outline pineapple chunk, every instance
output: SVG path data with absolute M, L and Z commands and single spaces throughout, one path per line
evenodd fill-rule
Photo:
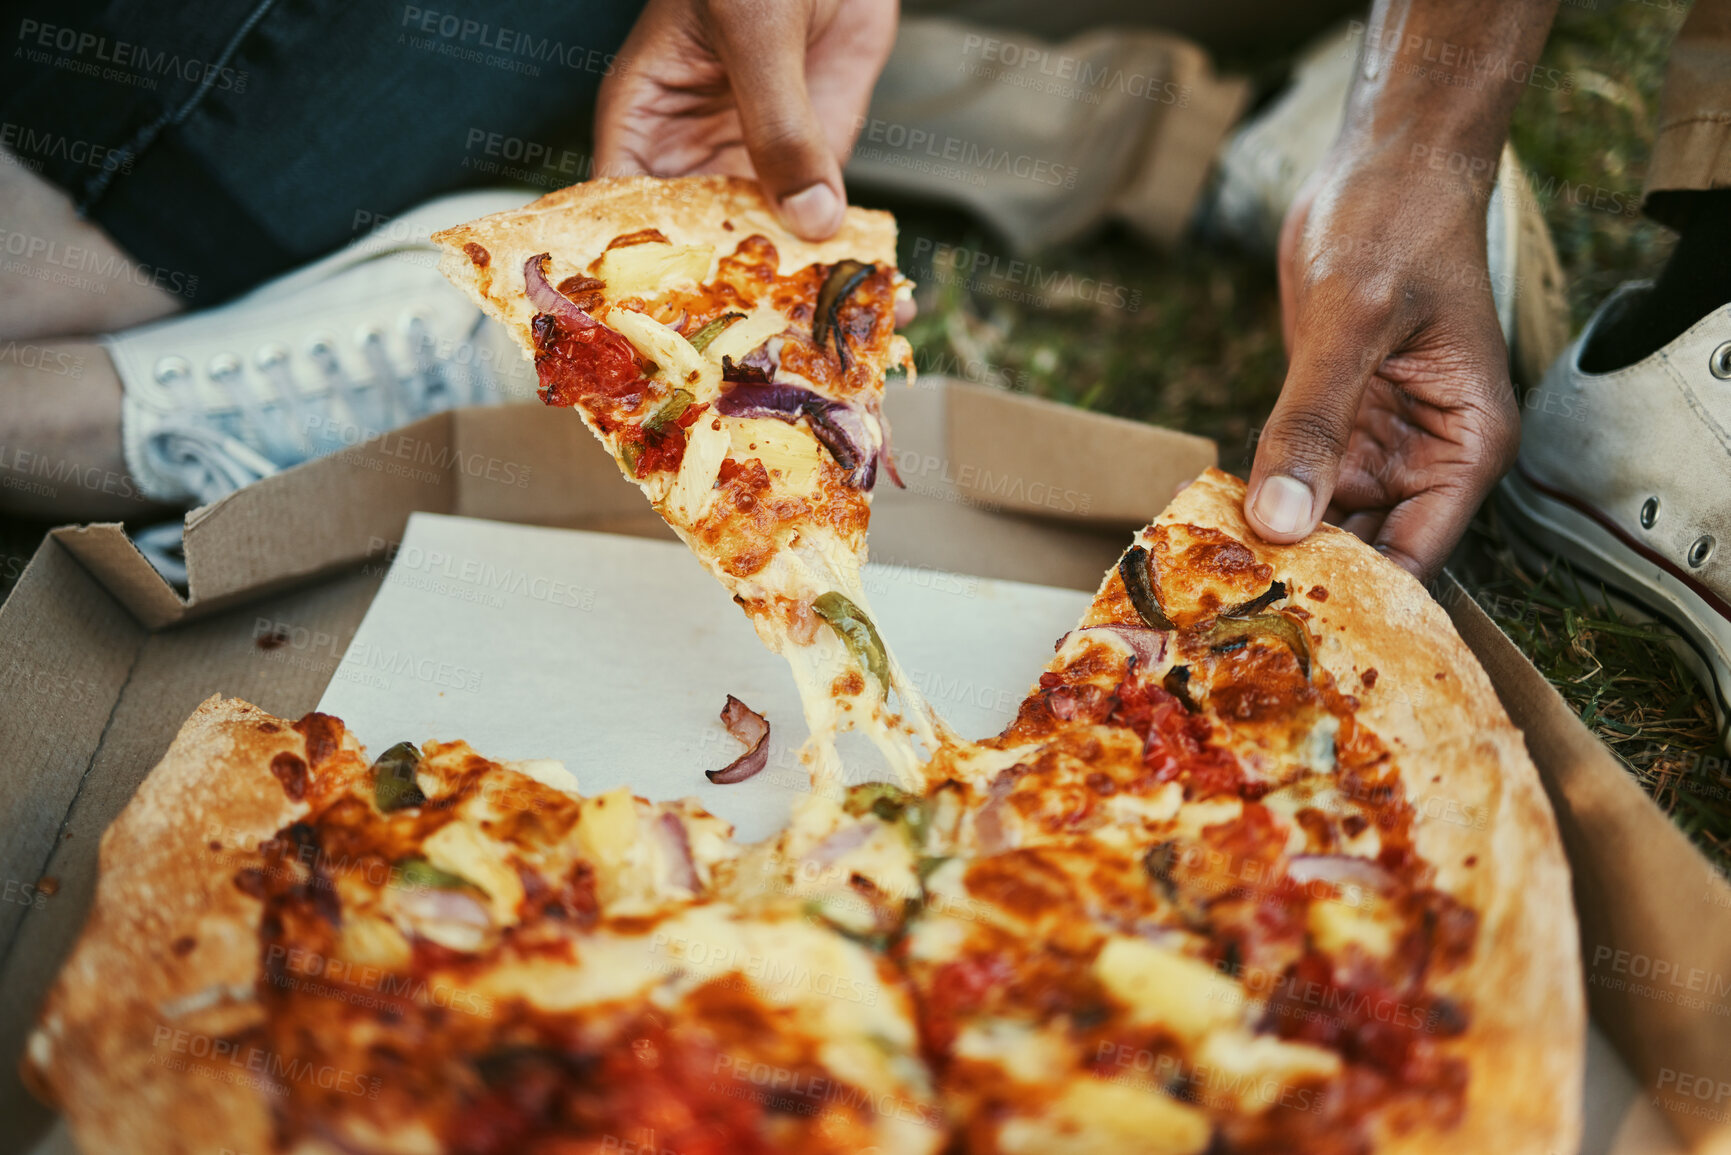
M 1141 1155 L 1194 1155 L 1208 1148 L 1213 1130 L 1206 1114 L 1154 1090 L 1085 1077 L 1071 1081 L 1036 1117 L 1014 1117 L 1000 1129 L 998 1147 L 1006 1155 L 1119 1155 L 1126 1151 Z
M 391 970 L 407 969 L 412 960 L 411 946 L 397 927 L 387 920 L 378 917 L 349 915 L 345 918 L 338 935 L 335 955 L 345 962 Z
M 1355 943 L 1371 957 L 1381 959 L 1389 958 L 1395 948 L 1394 928 L 1372 910 L 1359 907 L 1337 900 L 1329 899 L 1312 903 L 1308 912 L 1307 927 L 1317 946 L 1331 953 L 1341 951 L 1348 943 Z
M 776 489 L 800 493 L 809 492 L 827 451 L 808 430 L 796 424 L 791 425 L 776 418 L 738 419 L 731 423 L 731 455 L 740 462 L 754 457 L 760 459 L 773 480 L 779 480 Z
M 765 304 L 743 318 L 734 322 L 716 335 L 704 351 L 704 356 L 719 365 L 724 355 L 737 363 L 768 339 L 780 335 L 788 328 L 788 319 L 772 305 Z
M 635 801 L 629 789 L 623 786 L 588 800 L 581 807 L 577 827 L 578 837 L 588 854 L 598 865 L 611 868 L 621 865 L 638 838 L 638 819 Z
M 705 413 L 692 425 L 678 475 L 666 499 L 667 511 L 677 525 L 691 526 L 701 519 L 711 499 L 719 470 L 731 447 L 730 419 L 714 418 Z
M 604 282 L 608 299 L 618 300 L 633 296 L 651 300 L 669 287 L 701 282 L 708 273 L 714 254 L 713 245 L 680 245 L 655 242 L 610 249 L 602 256 L 595 275 Z
M 684 336 L 644 314 L 621 308 L 614 308 L 606 314 L 606 323 L 626 338 L 639 353 L 657 364 L 659 376 L 671 386 L 686 389 L 699 402 L 712 400 L 719 394 L 721 381 L 719 364 L 704 359 Z
M 1093 972 L 1112 996 L 1129 1007 L 1133 1023 L 1161 1026 L 1183 1039 L 1194 1040 L 1217 1028 L 1240 1021 L 1247 997 L 1239 984 L 1200 961 L 1137 938 L 1114 936 L 1108 939 L 1094 962 Z

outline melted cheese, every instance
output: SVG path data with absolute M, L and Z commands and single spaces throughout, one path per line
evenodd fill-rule
M 715 249 L 710 245 L 676 245 L 654 241 L 608 249 L 600 259 L 594 274 L 603 282 L 609 301 L 632 297 L 652 299 L 671 289 L 696 283 L 707 275 L 714 261 Z
M 1213 1130 L 1206 1114 L 1150 1088 L 1083 1076 L 1066 1084 L 1051 1101 L 1040 1106 L 1037 1115 L 1012 1117 L 999 1132 L 999 1149 L 1007 1155 L 1120 1155 L 1130 1151 L 1142 1155 L 1194 1155 L 1207 1149 Z
M 1181 1038 L 1194 1040 L 1219 1027 L 1239 1022 L 1246 1002 L 1242 986 L 1203 962 L 1136 938 L 1113 936 L 1104 944 L 1093 966 L 1094 974 L 1110 994 L 1128 1008 L 1131 1022 L 1164 1028 Z
M 788 327 L 787 318 L 771 304 L 764 304 L 740 320 L 734 322 L 714 337 L 704 351 L 705 356 L 719 366 L 724 355 L 737 364 L 767 340 L 783 333 Z
M 1260 1112 L 1281 1101 L 1284 1088 L 1303 1081 L 1329 1079 L 1339 1076 L 1343 1066 L 1338 1053 L 1306 1043 L 1286 1041 L 1270 1035 L 1251 1035 L 1239 1032 L 1220 1032 L 1208 1037 L 1195 1054 L 1195 1064 L 1205 1098 L 1229 1098 L 1238 1109 Z

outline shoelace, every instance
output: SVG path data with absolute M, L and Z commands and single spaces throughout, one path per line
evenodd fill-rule
M 296 382 L 287 348 L 277 343 L 259 349 L 253 359 L 256 376 L 233 354 L 216 357 L 207 371 L 239 415 L 239 431 L 221 429 L 196 394 L 192 366 L 183 359 L 169 358 L 158 366 L 157 375 L 176 405 L 151 434 L 145 447 L 159 467 L 181 478 L 200 504 L 207 504 L 251 482 L 307 460 L 356 445 L 423 416 L 460 405 L 495 403 L 503 394 L 499 380 L 479 352 L 477 338 L 486 319 L 479 313 L 468 333 L 443 348 L 421 315 L 411 315 L 407 324 L 410 365 L 400 372 L 377 329 L 365 334 L 358 345 L 368 373 L 364 381 L 353 378 L 328 338 L 312 342 L 307 356 L 324 387 L 322 395 L 305 392 Z
M 399 372 L 376 329 L 362 336 L 359 349 L 370 374 L 364 382 L 350 377 L 330 340 L 315 341 L 308 355 L 326 388 L 323 396 L 309 394 L 296 383 L 287 347 L 273 343 L 258 350 L 252 360 L 266 389 L 260 389 L 236 355 L 221 355 L 212 362 L 207 375 L 223 390 L 257 447 L 219 427 L 197 395 L 191 365 L 181 358 L 169 358 L 157 367 L 157 377 L 174 400 L 175 410 L 164 417 L 146 440 L 145 449 L 158 467 L 179 477 L 202 506 L 290 466 L 358 444 L 426 415 L 461 405 L 492 404 L 502 399 L 502 385 L 482 355 L 478 336 L 488 321 L 480 313 L 463 337 L 443 348 L 422 316 L 412 313 L 406 324 L 410 362 L 407 372 Z M 182 548 L 183 521 L 171 521 L 134 533 L 133 542 L 169 582 L 183 587 L 188 579 Z

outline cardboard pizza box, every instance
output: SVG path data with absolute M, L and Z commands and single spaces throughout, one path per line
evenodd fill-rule
M 0 813 L 7 816 L 0 863 L 0 1049 L 7 1065 L 0 1086 L 0 1152 L 24 1151 L 50 1134 L 53 1117 L 26 1095 L 14 1064 L 46 990 L 79 932 L 94 889 L 98 839 L 198 703 L 215 691 L 247 699 L 272 712 L 295 717 L 315 707 L 380 585 L 411 511 L 670 538 L 670 533 L 577 421 L 553 419 L 538 405 L 444 413 L 269 479 L 187 516 L 188 595 L 167 586 L 115 525 L 65 527 L 49 535 L 0 611 Z M 1588 1152 L 1651 1150 L 1634 1132 L 1663 1122 L 1623 1115 L 1631 1097 L 1669 1104 L 1675 1124 L 1698 1137 L 1731 1132 L 1709 1116 L 1731 1106 L 1731 962 L 1731 892 L 1457 584 L 1436 590 L 1524 731 L 1558 813 L 1575 873 L 1591 1008 L 1635 1073 L 1633 1084 L 1603 1055 L 1590 1066 Z M 870 546 L 875 561 L 1092 591 L 1128 537 L 1216 456 L 1212 441 L 966 383 L 926 379 L 886 400 L 905 490 L 878 487 Z M 294 624 L 287 650 L 273 650 L 256 627 L 259 621 Z M 1677 983 L 1711 997 L 1705 1011 L 1676 996 Z M 46 1141 L 66 1150 L 63 1128 Z

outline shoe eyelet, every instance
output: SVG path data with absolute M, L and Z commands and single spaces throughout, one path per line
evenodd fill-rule
M 1656 522 L 1660 506 L 1659 500 L 1656 496 L 1647 498 L 1641 507 L 1639 515 L 1639 521 L 1642 529 L 1652 529 Z
M 153 376 L 158 384 L 166 386 L 174 379 L 191 375 L 191 365 L 185 358 L 177 356 L 167 356 L 158 360 L 153 370 Z
M 1715 540 L 1711 535 L 1702 535 L 1693 542 L 1688 553 L 1688 564 L 1693 568 L 1699 568 L 1707 562 L 1714 552 Z
M 274 343 L 260 348 L 255 355 L 255 362 L 261 370 L 271 370 L 285 362 L 289 355 L 289 351 L 284 345 Z
M 1718 346 L 1709 357 L 1709 368 L 1714 377 L 1721 380 L 1731 380 L 1731 340 Z
M 372 343 L 383 341 L 383 333 L 377 326 L 364 326 L 357 329 L 354 338 L 354 343 L 358 346 L 363 348 Z
M 238 374 L 241 370 L 241 364 L 239 358 L 229 353 L 224 353 L 218 355 L 211 360 L 207 372 L 212 379 L 218 380 Z

